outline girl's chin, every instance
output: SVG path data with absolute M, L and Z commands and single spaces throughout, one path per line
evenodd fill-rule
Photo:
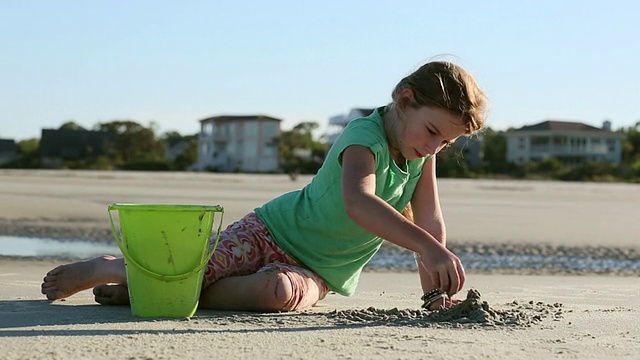
M 415 160 L 425 157 L 426 155 L 424 156 L 421 154 L 416 150 L 414 150 L 414 158 L 410 160 Z

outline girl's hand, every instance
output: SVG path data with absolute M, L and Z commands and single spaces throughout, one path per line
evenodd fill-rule
M 450 297 L 457 293 L 463 288 L 466 276 L 460 259 L 450 251 L 443 246 L 431 246 L 421 254 L 419 254 L 418 259 L 432 280 L 434 287 L 440 289 Z
M 447 297 L 443 297 L 442 299 L 438 300 L 431 304 L 427 310 L 433 311 L 437 310 L 442 309 L 442 308 L 447 309 L 463 301 L 459 299 L 455 299 Z

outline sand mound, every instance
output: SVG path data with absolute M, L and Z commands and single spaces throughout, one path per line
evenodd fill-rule
M 467 298 L 451 308 L 434 311 L 409 309 L 402 310 L 396 309 L 377 309 L 372 307 L 362 310 L 349 310 L 333 311 L 327 315 L 342 324 L 367 323 L 378 323 L 382 325 L 427 326 L 450 325 L 459 326 L 466 324 L 488 326 L 502 326 L 525 327 L 538 323 L 547 318 L 558 320 L 563 318 L 563 305 L 559 303 L 552 304 L 530 301 L 524 304 L 514 301 L 507 304 L 502 308 L 497 308 L 482 300 L 480 293 L 476 290 L 472 289 L 467 292 Z

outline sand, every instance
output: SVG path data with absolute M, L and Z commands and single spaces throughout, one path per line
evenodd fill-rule
M 64 262 L 60 259 L 0 257 L 0 357 L 4 359 L 43 358 L 125 358 L 129 359 L 198 358 L 420 359 L 425 358 L 484 358 L 507 359 L 521 358 L 640 359 L 640 278 L 636 272 L 602 274 L 572 271 L 551 275 L 525 269 L 489 273 L 470 270 L 461 298 L 470 297 L 455 310 L 432 312 L 422 310 L 416 272 L 383 270 L 365 272 L 354 297 L 330 294 L 314 308 L 295 313 L 261 314 L 199 310 L 192 319 L 144 319 L 133 317 L 129 308 L 101 306 L 93 302 L 90 291 L 81 292 L 64 301 L 48 302 L 40 292 L 40 280 L 49 269 Z M 584 256 L 618 256 L 637 260 L 640 193 L 639 185 L 442 179 L 439 183 L 451 247 L 481 252 L 544 252 L 563 251 Z M 225 225 L 277 194 L 303 186 L 310 178 L 302 176 L 296 183 L 281 175 L 269 175 L 0 170 L 0 235 L 23 235 L 107 241 L 111 238 L 106 207 L 111 202 L 192 203 L 221 204 L 225 207 Z

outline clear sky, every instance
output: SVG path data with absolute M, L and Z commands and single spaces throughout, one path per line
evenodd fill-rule
M 56 128 L 71 119 L 89 129 L 99 122 L 134 120 L 146 126 L 156 122 L 159 135 L 169 130 L 191 135 L 199 130 L 199 119 L 219 115 L 261 114 L 281 118 L 284 130 L 302 121 L 317 121 L 325 130 L 329 118 L 357 107 L 376 107 L 387 103 L 395 83 L 433 56 L 444 54 L 473 73 L 491 100 L 491 110 L 487 125 L 498 130 L 532 124 L 548 119 L 576 120 L 599 127 L 606 118 L 612 121 L 614 129 L 640 122 L 640 0 L 432 1 L 424 0 L 312 1 L 167 1 L 159 0 L 97 1 L 0 1 L 0 138 L 26 139 L 40 136 L 41 128 Z

